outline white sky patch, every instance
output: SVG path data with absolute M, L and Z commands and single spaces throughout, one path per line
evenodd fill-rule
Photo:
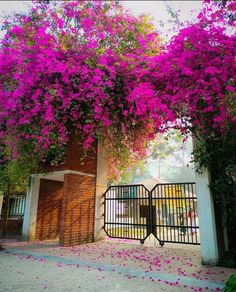
M 180 21 L 194 20 L 200 10 L 202 5 L 202 1 L 166 1 L 123 1 L 125 7 L 129 9 L 133 14 L 138 15 L 146 13 L 151 15 L 158 30 L 162 32 L 162 36 L 168 39 L 172 36 L 175 30 L 172 24 L 168 22 L 171 18 L 167 11 L 167 5 L 169 5 L 173 10 L 178 11 Z M 19 13 L 27 11 L 27 7 L 32 3 L 29 1 L 0 1 L 0 26 L 3 19 L 6 15 L 10 13 L 15 12 Z M 4 35 L 4 31 L 0 31 L 0 38 Z M 161 21 L 164 25 L 164 28 L 160 26 Z
M 4 14 L 6 14 L 14 12 L 23 12 L 27 10 L 27 4 L 28 6 L 30 2 L 28 1 L 0 1 L 0 14 L 1 18 Z
M 133 14 L 138 15 L 145 13 L 149 14 L 153 19 L 155 25 L 162 34 L 162 36 L 168 39 L 173 35 L 176 30 L 176 27 L 174 27 L 173 23 L 169 23 L 171 17 L 167 10 L 168 5 L 174 11 L 178 13 L 178 17 L 180 22 L 190 21 L 194 20 L 200 11 L 202 6 L 202 1 L 168 1 L 162 0 L 164 1 L 123 1 L 126 8 L 128 8 Z M 159 24 L 164 23 L 164 28 Z

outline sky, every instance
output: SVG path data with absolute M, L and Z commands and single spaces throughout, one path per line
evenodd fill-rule
M 202 1 L 124 1 L 125 7 L 129 9 L 133 14 L 138 15 L 145 13 L 150 14 L 153 18 L 154 23 L 158 29 L 162 31 L 163 37 L 170 38 L 173 33 L 173 25 L 167 22 L 170 20 L 170 16 L 167 11 L 167 6 L 169 6 L 176 11 L 179 11 L 180 21 L 190 20 L 195 18 L 202 5 Z M 30 1 L 0 1 L 0 17 L 3 17 L 6 13 L 17 12 L 23 12 L 27 10 L 27 6 L 30 5 Z M 164 23 L 164 28 L 160 26 L 160 22 Z M 0 31 L 0 38 L 3 34 Z M 192 12 L 193 9 L 196 12 Z
M 158 29 L 162 30 L 165 35 L 168 39 L 174 33 L 174 29 L 172 24 L 168 23 L 171 18 L 167 10 L 167 6 L 168 6 L 179 14 L 179 20 L 182 22 L 196 18 L 197 15 L 200 10 L 202 5 L 202 1 L 124 1 L 126 7 L 136 15 L 142 14 L 143 13 L 147 13 L 151 15 L 153 19 L 154 23 Z M 161 21 L 164 24 L 165 28 L 159 26 Z

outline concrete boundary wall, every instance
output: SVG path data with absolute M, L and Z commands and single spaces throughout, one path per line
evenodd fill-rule
M 107 160 L 107 156 L 105 148 L 101 142 L 98 143 L 97 158 L 97 168 L 96 185 L 95 206 L 95 214 L 94 235 L 94 240 L 96 241 L 101 240 L 105 238 L 105 232 L 103 228 L 104 222 L 104 200 L 103 195 L 107 189 L 107 179 L 108 169 Z
M 198 205 L 199 224 L 200 232 L 201 246 L 200 244 L 201 249 L 202 263 L 205 264 L 216 265 L 219 259 L 217 239 L 216 230 L 215 217 L 213 201 L 213 198 L 209 188 L 209 175 L 206 169 L 203 169 L 201 173 L 196 172 L 195 177 L 196 175 L 196 186 Z

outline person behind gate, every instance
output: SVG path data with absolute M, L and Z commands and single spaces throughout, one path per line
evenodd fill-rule
M 190 230 L 190 234 L 192 235 L 196 234 L 196 214 L 192 207 L 189 209 L 188 216 L 188 223 L 190 224 L 187 224 L 191 227 Z

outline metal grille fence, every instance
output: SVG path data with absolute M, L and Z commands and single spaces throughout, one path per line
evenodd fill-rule
M 152 197 L 152 205 L 155 212 L 155 221 L 153 225 L 153 234 L 164 242 L 182 243 L 193 244 L 200 244 L 198 220 L 198 213 L 195 183 L 178 183 L 174 184 L 157 184 L 151 193 Z
M 142 185 L 127 185 L 123 186 L 113 186 L 109 187 L 105 194 L 105 230 L 109 237 L 114 237 L 125 238 L 129 239 L 144 240 L 150 233 L 148 229 L 149 225 L 147 222 L 149 220 L 148 216 L 149 216 L 148 208 L 150 201 L 150 195 L 148 190 Z M 140 214 L 140 212 L 146 212 L 145 216 Z M 143 210 L 139 209 L 142 205 Z M 143 209 L 146 207 L 146 210 Z
M 109 237 L 118 238 L 134 239 L 144 243 L 145 239 L 152 233 L 162 246 L 166 242 L 192 244 L 200 244 L 198 220 L 197 200 L 196 196 L 195 183 L 173 183 L 171 184 L 157 184 L 151 192 L 144 185 L 134 185 L 112 186 L 108 188 L 104 195 L 105 200 L 104 225 L 104 229 Z
M 11 195 L 10 200 L 9 211 L 8 218 L 23 218 L 24 214 L 26 199 L 26 195 Z M 6 196 L 4 196 L 2 208 L 0 215 L 0 217 L 3 217 L 5 213 L 6 211 L 7 213 L 6 206 L 6 200 L 7 200 Z

